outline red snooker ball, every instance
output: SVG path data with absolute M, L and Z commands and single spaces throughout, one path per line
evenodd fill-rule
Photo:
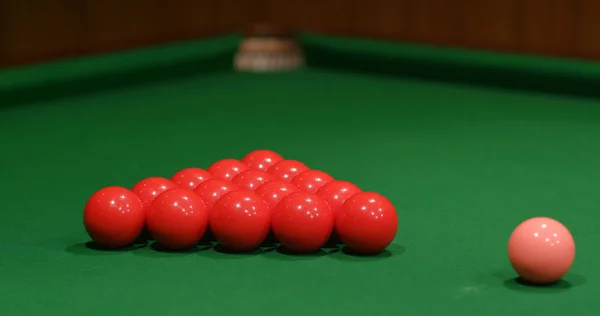
M 256 150 L 249 153 L 242 159 L 242 162 L 246 164 L 251 168 L 263 171 L 267 171 L 270 167 L 279 162 L 284 160 L 282 156 L 275 152 L 274 151 L 261 149 L 262 150 Z
M 207 170 L 211 173 L 216 177 L 222 178 L 227 180 L 231 180 L 237 175 L 241 172 L 250 168 L 249 166 L 242 162 L 238 160 L 234 159 L 224 159 L 216 162 L 211 165 Z
M 222 246 L 231 251 L 240 252 L 246 252 L 256 249 L 266 238 L 269 232 L 270 226 L 269 210 L 266 204 L 253 192 L 246 190 L 234 190 L 222 196 L 215 205 L 209 221 L 212 232 L 215 238 Z
M 137 195 L 140 199 L 145 210 L 149 207 L 153 200 L 160 194 L 170 189 L 177 188 L 177 184 L 165 178 L 159 177 L 150 177 L 140 181 L 133 187 L 131 191 Z
M 284 247 L 293 252 L 298 253 L 309 253 L 318 251 L 327 241 L 332 232 L 334 224 L 334 216 L 332 210 L 325 200 L 313 193 L 300 191 L 288 195 L 281 200 L 272 212 L 271 219 L 271 226 L 274 236 Z
M 199 185 L 193 192 L 201 198 L 205 203 L 207 207 L 209 217 L 214 207 L 215 203 L 224 195 L 229 192 L 240 189 L 240 187 L 234 184 L 230 181 L 220 178 L 214 178 L 206 181 Z
M 334 180 L 324 185 L 317 191 L 317 195 L 321 196 L 331 207 L 334 213 L 334 214 L 338 214 L 342 206 L 347 199 L 356 194 L 362 192 L 360 188 L 350 182 L 342 180 Z
M 295 185 L 299 187 L 299 189 L 308 192 L 315 193 L 324 185 L 334 180 L 330 175 L 322 171 L 318 170 L 307 170 L 295 176 L 290 182 Z
M 336 215 L 336 220 L 335 227 L 338 234 L 343 243 L 352 251 L 358 254 L 374 254 L 383 251 L 393 240 L 397 232 L 398 226 L 398 220 L 396 209 L 388 199 L 378 193 L 370 192 L 362 192 L 349 197 Z
M 272 175 L 260 170 L 254 169 L 248 169 L 241 172 L 232 179 L 231 182 L 237 185 L 241 188 L 253 191 L 259 186 L 270 181 L 278 179 Z
M 144 226 L 145 214 L 143 206 L 138 196 L 131 191 L 125 188 L 116 186 L 109 186 L 101 189 L 93 194 L 86 203 L 84 210 L 84 225 L 88 234 L 95 243 L 100 247 L 110 249 L 121 248 L 132 244 L 142 231 Z
M 300 191 L 298 187 L 286 181 L 282 180 L 273 180 L 275 181 L 270 181 L 258 187 L 255 192 L 267 205 L 271 211 L 272 211 L 281 200 L 288 195 L 292 193 Z
M 277 178 L 288 181 L 288 182 L 292 180 L 295 176 L 310 169 L 303 163 L 296 160 L 284 160 L 275 164 L 266 171 Z
M 202 199 L 189 190 L 179 188 L 175 188 L 162 193 L 153 201 L 148 210 L 146 218 L 148 229 L 153 237 L 160 245 L 169 250 L 182 250 L 190 248 L 198 244 L 206 231 L 207 227 L 208 217 L 206 206 Z
M 198 186 L 198 185 L 207 180 L 214 177 L 210 172 L 200 168 L 188 168 L 180 170 L 171 177 L 171 181 L 175 183 L 179 187 L 185 189 L 192 190 Z

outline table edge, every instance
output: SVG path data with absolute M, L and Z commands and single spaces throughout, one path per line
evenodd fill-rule
M 600 63 L 581 60 L 476 51 L 463 49 L 440 47 L 305 33 L 301 33 L 299 39 L 305 52 L 308 68 L 413 78 L 503 88 L 600 98 Z M 50 100 L 104 90 L 202 74 L 210 74 L 233 71 L 232 62 L 241 38 L 238 33 L 210 38 L 202 38 L 197 40 L 53 62 L 0 70 L 0 107 Z
M 110 89 L 143 84 L 176 78 L 231 71 L 233 58 L 240 40 L 239 35 L 234 34 L 210 38 L 204 38 L 178 43 L 83 57 L 12 68 L 0 69 L 0 107 L 3 107 L 68 97 Z
M 466 49 L 439 47 L 429 45 L 400 43 L 366 39 L 303 33 L 299 37 L 304 49 L 308 67 L 337 70 L 430 80 L 490 87 L 531 91 L 546 93 L 571 95 L 594 98 L 600 98 L 600 62 L 553 57 L 477 51 Z

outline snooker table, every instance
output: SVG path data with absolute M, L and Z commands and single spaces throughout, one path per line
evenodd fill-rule
M 232 60 L 240 38 L 235 35 L 9 69 L 0 71 L 1 202 L 0 239 L 0 304 L 6 315 L 434 315 L 594 315 L 600 308 L 600 256 L 597 221 L 600 202 L 600 66 L 596 63 L 302 34 L 309 66 L 293 72 L 258 74 L 233 72 Z M 386 251 L 376 256 L 353 256 L 333 248 L 316 254 L 295 256 L 264 248 L 248 254 L 227 254 L 209 246 L 181 253 L 164 253 L 147 244 L 120 251 L 93 250 L 81 221 L 84 204 L 92 193 L 105 185 L 133 186 L 138 180 L 152 175 L 168 177 L 185 167 L 205 167 L 225 157 L 239 158 L 257 148 L 268 148 L 358 185 L 363 189 L 384 194 L 395 204 L 399 217 L 399 234 Z M 506 255 L 508 236 L 521 221 L 534 216 L 555 217 L 572 231 L 578 249 L 575 263 L 565 278 L 552 286 L 534 287 L 519 283 Z

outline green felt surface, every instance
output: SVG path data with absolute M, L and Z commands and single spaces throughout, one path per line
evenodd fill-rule
M 0 109 L 0 172 L 2 176 L 0 236 L 0 303 L 6 315 L 201 315 L 337 315 L 593 315 L 599 310 L 597 281 L 600 276 L 595 218 L 600 201 L 597 163 L 600 159 L 600 101 L 571 95 L 554 95 L 522 90 L 516 91 L 369 73 L 355 73 L 324 67 L 288 73 L 261 75 L 243 74 L 227 71 L 190 73 L 121 87 L 58 95 Z M 387 195 L 398 209 L 400 226 L 397 238 L 385 253 L 375 257 L 354 257 L 335 250 L 309 256 L 291 256 L 268 250 L 246 255 L 225 254 L 212 249 L 176 254 L 159 252 L 148 247 L 118 252 L 95 251 L 84 246 L 88 239 L 82 224 L 82 209 L 88 197 L 103 185 L 131 186 L 141 178 L 153 175 L 168 177 L 179 169 L 192 166 L 205 167 L 217 159 L 242 156 L 255 148 L 269 148 L 364 188 Z M 507 260 L 506 245 L 510 232 L 521 220 L 538 215 L 556 217 L 571 229 L 578 246 L 576 262 L 564 280 L 552 287 L 534 288 L 518 284 Z M 364 42 L 365 53 L 377 44 Z M 87 76 L 92 77 L 96 69 L 90 66 Z

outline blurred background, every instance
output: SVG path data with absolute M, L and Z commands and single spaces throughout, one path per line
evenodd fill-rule
M 8 67 L 68 57 L 119 50 L 237 32 L 245 25 L 256 22 L 269 22 L 302 31 L 325 34 L 431 44 L 445 46 L 474 48 L 486 50 L 527 53 L 585 59 L 600 59 L 600 0 L 338 0 L 168 0 L 0 0 L 0 67 Z

